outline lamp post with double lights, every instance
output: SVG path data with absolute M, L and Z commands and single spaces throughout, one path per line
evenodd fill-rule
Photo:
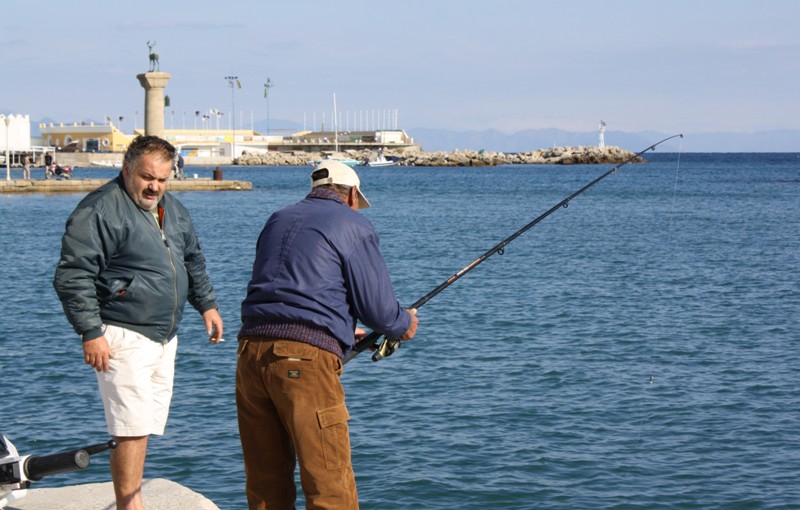
M 235 142 L 236 132 L 235 125 L 235 105 L 234 96 L 235 88 L 241 86 L 238 80 L 238 76 L 226 76 L 225 78 L 228 82 L 228 84 L 231 89 L 232 115 L 232 120 L 231 118 L 233 135 L 232 148 L 232 152 L 231 156 L 232 160 L 236 158 Z
M 9 128 L 11 120 L 9 116 L 4 117 L 4 121 L 6 128 L 6 136 L 5 158 L 7 174 L 6 176 L 6 180 L 9 181 L 11 180 L 10 165 L 9 142 Z
M 270 133 L 270 123 L 269 100 L 269 91 L 274 85 L 270 78 L 268 77 L 264 86 L 265 88 L 264 95 L 267 101 L 267 135 L 271 134 Z

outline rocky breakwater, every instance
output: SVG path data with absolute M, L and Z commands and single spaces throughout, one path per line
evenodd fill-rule
M 253 153 L 245 151 L 242 156 L 235 159 L 234 164 L 238 165 L 253 166 L 299 166 L 308 165 L 310 161 L 321 159 L 322 155 L 319 153 L 299 151 L 287 152 L 279 152 Z
M 468 150 L 455 150 L 451 152 L 426 152 L 422 150 L 406 150 L 401 153 L 385 152 L 386 157 L 396 160 L 400 166 L 426 166 L 430 167 L 447 166 L 490 166 L 524 164 L 558 164 L 562 165 L 585 164 L 616 164 L 624 162 L 635 156 L 632 152 L 616 147 L 579 146 L 581 147 L 558 147 L 527 152 L 510 153 Z M 307 165 L 309 161 L 320 160 L 324 155 L 317 153 L 294 151 L 296 152 L 245 153 L 234 162 L 239 165 L 279 166 L 288 165 Z M 370 151 L 351 151 L 344 153 L 349 157 L 358 161 L 364 161 L 370 157 Z M 637 157 L 632 162 L 645 162 L 643 158 Z
M 510 153 L 467 150 L 463 151 L 423 153 L 410 154 L 403 158 L 403 165 L 426 166 L 491 166 L 521 164 L 531 165 L 538 164 L 557 164 L 562 165 L 585 164 L 615 164 L 625 162 L 636 155 L 632 152 L 616 147 L 598 147 L 583 146 L 579 147 L 559 147 L 528 152 Z M 633 162 L 644 162 L 644 158 L 638 157 Z

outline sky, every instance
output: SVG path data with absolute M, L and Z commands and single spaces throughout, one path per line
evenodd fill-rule
M 263 0 L 194 1 L 180 0 L 99 1 L 3 0 L 0 22 L 0 113 L 18 113 L 59 122 L 112 119 L 127 132 L 143 125 L 144 92 L 135 76 L 149 70 L 148 41 L 159 55 L 160 70 L 172 74 L 164 94 L 171 96 L 164 127 L 194 128 L 197 111 L 220 110 L 239 127 L 250 128 L 251 121 L 290 122 L 318 129 L 324 115 L 330 124 L 334 93 L 342 129 L 363 127 L 367 118 L 404 129 L 425 128 L 467 131 L 493 129 L 508 133 L 529 129 L 554 128 L 581 132 L 596 131 L 601 118 L 609 131 L 710 132 L 750 132 L 778 129 L 800 129 L 800 1 L 791 0 L 406 0 L 402 2 L 347 0 L 306 0 L 302 2 Z M 236 76 L 242 88 L 229 86 L 228 76 Z M 264 98 L 266 79 L 273 84 Z

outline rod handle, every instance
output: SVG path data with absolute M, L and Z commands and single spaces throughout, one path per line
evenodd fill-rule
M 87 468 L 90 463 L 90 455 L 116 448 L 117 442 L 112 439 L 107 442 L 90 446 L 75 450 L 42 456 L 31 455 L 25 460 L 24 467 L 24 471 L 27 479 L 34 481 L 38 481 L 45 476 Z
M 90 456 L 84 448 L 72 451 L 42 456 L 37 456 L 33 455 L 27 458 L 24 465 L 24 469 L 27 479 L 34 481 L 40 480 L 45 476 L 83 469 L 89 466 L 90 462 Z

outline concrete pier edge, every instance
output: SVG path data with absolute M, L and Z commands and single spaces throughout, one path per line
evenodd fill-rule
M 59 193 L 87 193 L 105 184 L 110 179 L 84 179 L 54 180 L 38 179 L 31 180 L 14 179 L 10 180 L 0 180 L 0 194 L 27 193 L 44 193 L 48 194 Z M 167 191 L 243 191 L 252 189 L 252 183 L 247 181 L 229 180 L 193 179 L 189 178 L 184 180 L 170 180 L 167 184 Z
M 113 510 L 116 506 L 113 486 L 112 482 L 84 484 L 58 488 L 29 489 L 26 496 L 7 505 L 4 510 Z M 149 510 L 219 510 L 218 506 L 208 498 L 179 484 L 166 479 L 156 478 L 143 480 L 142 493 L 144 506 Z

